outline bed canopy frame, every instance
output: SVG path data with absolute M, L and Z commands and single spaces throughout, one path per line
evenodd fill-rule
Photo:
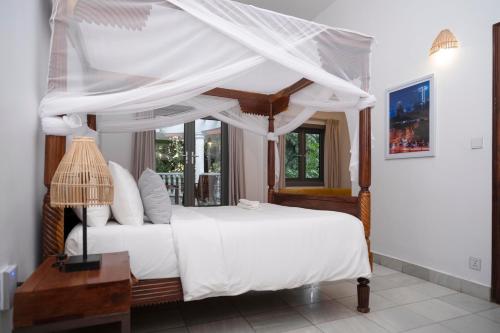
M 360 190 L 357 196 L 335 196 L 329 195 L 315 196 L 311 195 L 282 193 L 275 191 L 275 140 L 268 139 L 267 160 L 267 169 L 268 201 L 274 204 L 312 209 L 337 211 L 347 213 L 357 217 L 362 221 L 369 252 L 370 265 L 373 261 L 370 246 L 370 232 L 371 226 L 370 215 L 371 155 L 371 107 L 359 110 L 359 170 L 358 179 Z M 78 221 L 70 210 L 50 206 L 51 181 L 56 169 L 66 151 L 66 136 L 46 134 L 45 142 L 44 184 L 47 190 L 43 202 L 42 239 L 42 253 L 44 257 L 64 252 L 65 236 Z M 291 95 L 313 84 L 311 80 L 303 78 L 289 86 L 273 94 L 268 94 L 224 88 L 217 88 L 204 92 L 204 95 L 236 99 L 243 113 L 262 116 L 268 118 L 268 132 L 274 132 L 275 122 L 275 116 L 286 111 L 289 105 Z M 132 291 L 133 306 L 138 306 L 178 301 L 183 299 L 181 282 L 179 278 L 168 278 L 151 280 L 134 280 Z M 52 57 L 49 69 L 51 77 L 64 77 L 67 69 L 68 61 L 63 53 Z M 53 30 L 52 45 L 62 49 L 66 48 L 68 42 L 64 25 L 56 25 Z M 365 280 L 358 287 L 358 294 L 361 299 L 359 304 L 366 303 L 364 308 L 368 309 L 368 299 L 369 289 Z M 64 80 L 49 80 L 49 89 L 54 88 L 64 90 L 68 83 Z M 87 126 L 93 130 L 97 129 L 97 115 L 87 114 Z

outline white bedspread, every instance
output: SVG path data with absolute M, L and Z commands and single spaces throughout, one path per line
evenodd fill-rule
M 275 290 L 297 287 L 306 284 L 361 277 L 368 277 L 371 273 L 362 223 L 356 218 L 347 214 L 336 212 L 311 210 L 279 206 L 270 204 L 262 204 L 260 208 L 255 210 L 247 210 L 236 207 L 190 208 L 176 206 L 171 221 L 185 300 L 192 300 L 215 296 L 240 294 L 250 290 Z
M 97 253 L 108 253 L 112 252 L 129 251 L 131 270 L 135 277 L 139 279 L 149 279 L 179 277 L 177 260 L 173 243 L 173 238 L 171 225 L 167 224 L 154 224 L 148 223 L 138 226 L 121 225 L 115 222 L 108 222 L 106 226 L 102 227 L 88 227 L 88 251 L 90 254 Z M 76 225 L 67 237 L 65 248 L 65 252 L 69 255 L 76 255 L 82 253 L 82 225 Z

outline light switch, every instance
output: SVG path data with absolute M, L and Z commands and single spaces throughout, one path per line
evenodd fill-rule
M 484 145 L 483 142 L 483 137 L 473 137 L 471 140 L 471 149 L 482 149 Z

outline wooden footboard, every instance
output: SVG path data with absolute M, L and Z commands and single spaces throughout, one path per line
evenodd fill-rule
M 331 196 L 323 195 L 319 196 L 313 195 L 297 194 L 274 192 L 272 196 L 272 203 L 285 206 L 297 207 L 320 210 L 326 210 L 337 211 L 347 213 L 360 218 L 359 202 L 358 197 L 342 196 Z

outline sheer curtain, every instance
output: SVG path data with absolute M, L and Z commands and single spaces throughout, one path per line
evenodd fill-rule
M 132 173 L 136 180 L 138 180 L 143 171 L 148 168 L 155 170 L 155 131 L 147 131 L 141 132 L 134 133 L 133 144 L 133 154 Z
M 229 197 L 229 205 L 236 205 L 240 198 L 246 197 L 245 178 L 244 153 L 244 145 L 243 130 L 239 128 L 229 125 L 228 128 L 228 139 L 229 175 L 229 189 L 228 193 Z
M 339 143 L 340 139 L 339 134 L 339 120 L 328 119 L 326 122 L 325 132 L 324 151 L 324 179 L 325 187 L 330 188 L 336 188 L 341 187 L 341 177 L 340 173 L 341 169 L 340 160 L 340 148 Z

